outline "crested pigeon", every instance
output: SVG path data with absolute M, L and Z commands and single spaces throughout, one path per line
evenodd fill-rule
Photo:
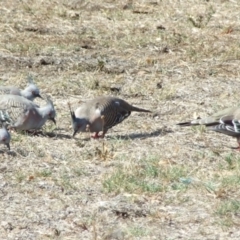
M 218 112 L 206 118 L 200 119 L 179 123 L 176 125 L 184 126 L 188 126 L 205 125 L 210 130 L 211 130 L 231 136 L 237 138 L 238 146 L 239 144 L 238 148 L 240 151 L 240 107 L 236 105 L 236 107 L 226 109 Z
M 0 121 L 5 123 L 11 128 L 19 130 L 32 130 L 39 129 L 45 124 L 48 119 L 52 121 L 56 124 L 55 119 L 56 113 L 52 101 L 48 98 L 46 99 L 47 103 L 44 107 L 39 107 L 31 101 L 21 96 L 13 95 L 0 95 Z
M 135 107 L 123 100 L 115 97 L 98 97 L 86 102 L 74 111 L 73 112 L 69 103 L 69 107 L 71 115 L 73 130 L 73 138 L 77 132 L 93 132 L 96 134 L 92 137 L 95 138 L 104 137 L 107 131 L 114 126 L 120 123 L 125 119 L 130 116 L 132 111 L 141 112 L 151 112 L 151 111 L 140 108 Z M 102 135 L 99 135 L 99 132 L 102 132 Z
M 10 134 L 7 129 L 5 125 L 6 124 L 1 124 L 3 125 L 1 129 L 0 130 L 0 143 L 6 145 L 10 151 L 10 142 L 11 138 Z
M 42 98 L 42 95 L 41 97 L 40 92 L 37 86 L 35 85 L 31 76 L 28 76 L 28 84 L 26 88 L 22 90 L 21 90 L 14 86 L 0 86 L 0 94 L 6 94 L 17 95 L 22 96 L 31 101 L 32 101 L 37 97 Z

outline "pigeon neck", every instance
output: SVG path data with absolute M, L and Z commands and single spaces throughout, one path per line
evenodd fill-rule
M 23 90 L 21 90 L 21 95 L 31 101 L 35 100 L 34 99 L 34 98 L 31 92 L 26 88 Z
M 48 118 L 49 115 L 51 111 L 51 106 L 47 105 L 39 108 L 37 108 L 37 110 L 43 119 L 44 118 Z

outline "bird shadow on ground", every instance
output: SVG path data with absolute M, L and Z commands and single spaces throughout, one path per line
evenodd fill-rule
M 111 136 L 107 136 L 107 139 L 122 139 L 126 140 L 128 139 L 132 139 L 132 140 L 140 138 L 141 139 L 149 138 L 159 136 L 159 135 L 163 136 L 165 135 L 173 132 L 172 130 L 165 127 L 163 127 L 163 128 L 155 130 L 149 133 L 136 133 L 125 135 L 119 135 Z M 40 130 L 38 131 L 23 131 L 20 133 L 25 134 L 26 134 L 30 136 L 36 136 L 53 138 L 66 139 L 71 139 L 73 135 L 60 133 L 50 132 L 45 132 Z M 88 140 L 91 138 L 87 137 L 89 138 L 85 138 L 82 140 Z
M 70 139 L 73 137 L 71 135 L 59 133 L 50 132 L 44 133 L 43 137 L 44 136 L 46 136 L 52 138 L 68 139 Z
M 25 134 L 26 134 L 30 136 L 36 136 L 47 137 L 52 138 L 67 139 L 71 139 L 72 137 L 71 135 L 60 133 L 50 132 L 46 132 L 39 130 L 37 131 L 23 131 L 20 133 Z
M 229 146 L 227 147 L 229 148 L 236 151 L 240 152 L 240 150 L 239 146 L 235 147 Z
M 125 135 L 118 135 L 108 137 L 112 139 L 114 138 L 115 140 L 116 138 L 119 139 L 126 139 L 124 140 L 130 139 L 132 140 L 140 138 L 141 139 L 149 138 L 154 137 L 156 137 L 160 135 L 163 136 L 165 135 L 174 132 L 170 129 L 168 129 L 164 127 L 162 129 L 158 129 L 149 133 L 136 133 Z
M 139 138 L 139 139 L 143 139 L 152 137 L 156 137 L 160 135 L 165 136 L 163 135 L 174 132 L 170 129 L 168 129 L 165 127 L 161 129 L 158 129 L 149 133 L 135 133 L 127 135 L 115 135 L 111 136 L 107 135 L 104 139 L 109 140 L 120 139 L 125 140 L 129 140 L 129 139 L 133 140 Z M 73 138 L 77 140 L 81 139 L 81 141 L 88 141 L 93 138 L 89 136 L 90 137 L 83 137 L 77 138 L 79 137 L 75 137 Z M 102 139 L 101 136 L 100 138 L 96 138 L 95 140 L 99 140 Z
M 2 149 L 4 150 L 0 150 L 0 154 L 5 154 L 10 155 L 15 157 L 17 154 L 12 150 L 6 150 Z

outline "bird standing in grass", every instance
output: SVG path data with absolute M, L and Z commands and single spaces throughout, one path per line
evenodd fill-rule
M 74 111 L 73 112 L 69 103 L 69 106 L 71 115 L 73 130 L 73 137 L 79 132 L 94 132 L 95 134 L 92 138 L 103 138 L 108 130 L 109 129 L 118 124 L 128 117 L 129 117 L 132 111 L 141 112 L 149 112 L 151 111 L 135 107 L 123 100 L 115 97 L 98 97 L 83 104 Z M 102 132 L 102 135 L 99 135 L 99 132 Z
M 31 101 L 38 97 L 41 98 L 43 97 L 40 94 L 40 92 L 37 86 L 35 85 L 31 76 L 30 77 L 29 75 L 28 80 L 29 83 L 25 89 L 21 90 L 18 88 L 14 86 L 0 86 L 0 94 L 8 94 L 21 96 Z
M 189 126 L 204 125 L 210 129 L 211 130 L 231 136 L 236 138 L 238 143 L 238 148 L 240 151 L 240 107 L 236 106 L 238 107 L 228 108 L 226 109 L 218 112 L 206 118 L 200 119 L 179 123 L 176 125 L 185 126 Z
M 34 130 L 39 129 L 45 124 L 48 119 L 56 123 L 55 120 L 56 113 L 52 102 L 48 97 L 46 100 L 47 104 L 43 107 L 39 107 L 31 101 L 30 101 L 25 98 L 21 96 L 13 95 L 0 95 L 0 122 L 4 123 L 11 128 L 18 130 Z

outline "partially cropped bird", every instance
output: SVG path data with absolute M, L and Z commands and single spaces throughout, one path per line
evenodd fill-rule
M 11 138 L 10 134 L 7 129 L 5 125 L 6 124 L 3 124 L 1 129 L 0 130 L 0 144 L 3 144 L 7 146 L 10 151 L 10 142 Z
M 0 86 L 0 94 L 8 94 L 22 96 L 31 101 L 33 101 L 33 100 L 38 97 L 41 98 L 43 97 L 40 95 L 40 91 L 38 87 L 37 87 L 33 81 L 32 77 L 30 76 L 28 76 L 28 84 L 26 88 L 22 90 L 14 86 Z
M 238 144 L 238 148 L 240 151 L 240 107 L 236 105 L 236 107 L 226 109 L 218 112 L 206 118 L 200 119 L 179 123 L 176 125 L 185 126 L 189 126 L 204 125 L 210 129 L 208 130 L 211 130 L 228 135 L 234 137 L 236 137 Z
M 43 107 L 39 107 L 31 101 L 21 96 L 13 95 L 0 95 L 0 122 L 4 123 L 11 128 L 19 130 L 32 130 L 39 129 L 45 124 L 48 119 L 56 123 L 55 120 L 56 113 L 52 102 L 48 97 L 46 100 L 47 104 Z
M 98 97 L 86 102 L 79 107 L 73 112 L 69 103 L 69 105 L 72 121 L 73 131 L 73 137 L 79 132 L 93 132 L 96 134 L 92 137 L 95 138 L 104 137 L 107 131 L 114 126 L 120 123 L 130 115 L 132 111 L 141 112 L 151 112 L 151 111 L 140 108 L 135 107 L 123 100 L 115 97 L 102 97 Z M 102 135 L 99 135 L 99 132 L 102 132 Z

